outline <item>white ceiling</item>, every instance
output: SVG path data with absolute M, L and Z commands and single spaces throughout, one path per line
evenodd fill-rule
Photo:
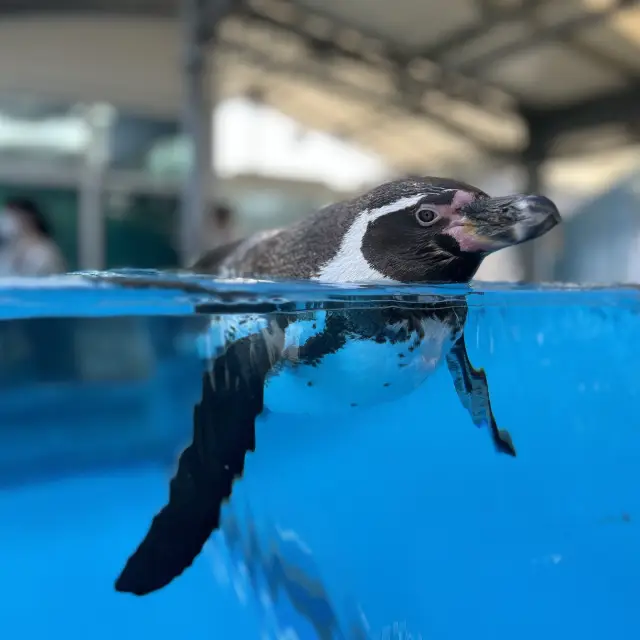
M 607 10 L 616 0 L 541 0 L 539 8 L 525 17 L 517 5 L 524 0 L 494 0 L 495 4 L 512 5 L 510 16 L 492 28 L 470 33 L 482 18 L 477 0 L 348 0 L 246 0 L 251 13 L 264 21 L 232 15 L 223 24 L 214 70 L 218 97 L 222 99 L 260 89 L 266 102 L 308 126 L 346 136 L 403 169 L 432 167 L 480 158 L 480 149 L 466 134 L 507 153 L 523 147 L 527 135 L 508 95 L 533 107 L 549 108 L 591 98 L 640 80 L 640 10 L 637 5 L 596 25 L 593 20 L 569 37 L 543 38 L 534 35 L 541 29 Z M 0 24 L 0 94 L 27 93 L 54 101 L 106 101 L 130 110 L 174 116 L 181 108 L 181 35 L 177 0 L 60 0 L 0 0 L 0 11 L 6 12 Z M 402 55 L 427 53 L 448 37 L 468 33 L 448 52 L 438 54 L 439 69 L 430 58 L 420 58 L 405 70 L 427 86 L 417 111 L 409 112 L 395 82 L 395 69 L 389 69 L 381 54 L 394 51 Z M 342 50 L 369 50 L 366 59 L 345 56 L 318 57 L 298 34 L 328 34 L 327 29 Z M 466 97 L 469 89 L 481 95 L 477 100 Z

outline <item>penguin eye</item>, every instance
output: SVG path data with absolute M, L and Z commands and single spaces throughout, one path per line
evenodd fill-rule
M 437 210 L 431 205 L 422 204 L 418 206 L 415 212 L 415 216 L 418 223 L 422 226 L 426 227 L 431 225 L 438 220 L 440 216 Z

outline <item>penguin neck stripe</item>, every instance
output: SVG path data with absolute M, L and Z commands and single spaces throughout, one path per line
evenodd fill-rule
M 322 266 L 317 276 L 311 279 L 327 282 L 355 282 L 370 281 L 395 282 L 394 280 L 385 276 L 371 266 L 362 253 L 362 243 L 369 223 L 374 221 L 382 216 L 400 211 L 415 205 L 426 196 L 422 193 L 417 195 L 402 198 L 381 207 L 361 211 L 357 216 L 343 238 L 335 256 Z

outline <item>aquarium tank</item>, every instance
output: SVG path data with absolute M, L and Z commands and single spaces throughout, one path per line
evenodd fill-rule
M 639 420 L 640 298 L 638 288 L 523 287 L 473 283 L 469 286 L 347 285 L 220 280 L 176 274 L 124 271 L 0 282 L 0 637 L 27 640 L 58 637 L 73 640 L 126 638 L 342 640 L 460 640 L 473 637 L 497 640 L 640 638 L 636 607 L 640 570 Z M 467 353 L 457 353 L 446 335 L 417 360 L 408 341 L 387 345 L 384 357 L 373 357 L 381 318 L 392 328 L 399 317 L 456 323 Z M 155 577 L 135 575 L 131 580 L 157 580 L 150 592 L 138 596 L 116 588 L 119 577 L 167 505 L 188 516 L 155 540 Z M 185 482 L 219 491 L 212 468 L 230 483 L 219 514 L 200 513 L 180 494 Z M 229 391 L 236 422 L 215 411 L 222 389 Z M 172 481 L 187 464 L 185 447 L 201 456 L 179 485 Z M 351 340 L 353 323 L 372 326 L 371 340 Z M 178 559 L 178 571 L 167 567 L 200 534 L 205 545 Z M 264 392 L 253 377 L 266 361 Z M 213 357 L 226 359 L 226 369 L 211 368 Z M 277 342 L 288 362 L 272 355 Z M 339 334 L 324 331 L 342 322 Z M 196 496 L 206 506 L 210 492 Z M 340 345 L 326 342 L 340 334 Z

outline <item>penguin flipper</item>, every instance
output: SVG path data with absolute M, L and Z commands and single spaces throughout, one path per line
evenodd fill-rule
M 448 368 L 452 377 L 457 394 L 463 406 L 469 413 L 475 425 L 479 426 L 485 422 L 489 427 L 494 446 L 499 453 L 503 453 L 516 457 L 516 451 L 509 432 L 498 428 L 491 406 L 489 390 L 486 375 L 483 369 L 475 369 L 469 359 L 463 333 L 454 344 L 446 359 Z
M 213 370 L 205 373 L 202 380 L 202 396 L 193 413 L 193 441 L 180 455 L 177 471 L 170 483 L 169 501 L 153 519 L 145 538 L 128 560 L 115 584 L 116 591 L 145 595 L 164 587 L 191 565 L 212 533 L 219 525 L 222 503 L 230 497 L 233 480 L 243 474 L 246 453 L 255 450 L 255 420 L 263 409 L 264 385 L 267 374 L 281 354 L 282 340 L 266 331 L 243 338 L 230 345 L 222 356 L 214 361 Z

